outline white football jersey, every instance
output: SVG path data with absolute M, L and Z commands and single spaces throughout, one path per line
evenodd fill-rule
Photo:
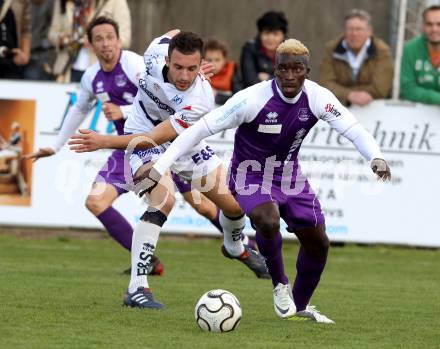
M 153 40 L 144 55 L 145 70 L 141 75 L 136 96 L 133 105 L 132 114 L 127 118 L 124 130 L 128 134 L 146 133 L 163 121 L 169 119 L 178 134 L 196 122 L 207 113 L 215 108 L 214 96 L 210 83 L 200 73 L 187 91 L 180 91 L 171 83 L 167 81 L 166 60 L 170 38 L 166 36 L 162 36 Z M 175 172 L 185 179 L 199 178 L 215 169 L 221 162 L 208 145 L 203 140 L 187 153 L 182 155 L 171 168 Z M 136 150 L 130 154 L 130 165 L 134 174 L 144 164 L 151 161 L 157 161 L 171 143 L 166 143 L 147 150 Z
M 180 91 L 171 83 L 167 81 L 166 72 L 166 59 L 170 38 L 163 36 L 153 40 L 144 55 L 144 61 L 146 68 L 139 80 L 138 91 L 133 106 L 133 115 L 129 117 L 125 125 L 125 129 L 126 133 L 138 133 L 147 132 L 163 121 L 169 118 L 173 126 L 179 134 L 186 128 L 190 126 L 215 107 L 214 96 L 210 83 L 203 76 L 199 74 L 189 89 L 185 91 Z

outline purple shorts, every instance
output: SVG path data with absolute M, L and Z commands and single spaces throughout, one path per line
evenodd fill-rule
M 289 180 L 290 186 L 282 186 L 281 181 L 281 176 L 276 176 L 267 184 L 263 182 L 263 173 L 248 172 L 244 175 L 241 182 L 237 178 L 237 169 L 232 169 L 229 181 L 229 189 L 239 204 L 249 217 L 254 208 L 264 203 L 271 202 L 275 202 L 278 206 L 280 211 L 280 215 L 287 224 L 287 229 L 290 233 L 302 228 L 316 227 L 325 223 L 325 221 L 318 198 L 312 189 L 308 181 L 301 173 L 291 180 Z
M 190 182 L 179 177 L 176 173 L 172 172 L 172 178 L 178 191 L 182 194 L 188 192 L 189 192 L 192 190 Z
M 104 165 L 98 173 L 95 179 L 95 182 L 99 183 L 103 182 L 114 186 L 119 195 L 129 192 L 127 190 L 123 189 L 126 182 L 124 174 L 124 157 L 125 153 L 124 150 L 115 150 L 107 160 L 106 164 Z M 128 170 L 129 171 L 130 167 L 127 161 L 126 165 Z M 130 175 L 131 177 L 131 172 L 128 172 Z

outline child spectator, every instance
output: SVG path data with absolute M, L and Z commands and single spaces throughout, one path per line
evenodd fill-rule
M 233 61 L 228 60 L 228 50 L 226 45 L 218 40 L 213 39 L 206 42 L 204 48 L 204 59 L 214 65 L 214 75 L 211 79 L 211 86 L 213 87 L 215 95 L 215 101 L 217 105 L 223 105 L 229 97 L 241 89 L 241 84 L 237 69 L 237 64 Z
M 277 47 L 284 41 L 288 26 L 287 20 L 283 12 L 270 11 L 264 14 L 257 21 L 258 34 L 256 38 L 247 42 L 242 49 L 240 65 L 241 65 L 243 84 L 245 88 L 265 80 L 273 79 L 274 71 L 275 55 Z

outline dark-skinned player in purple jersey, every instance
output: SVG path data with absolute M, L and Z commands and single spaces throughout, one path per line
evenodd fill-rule
M 326 263 L 329 246 L 329 240 L 326 234 L 325 221 L 318 199 L 298 165 L 298 153 L 303 140 L 313 126 L 321 119 L 328 122 L 332 128 L 352 142 L 357 149 L 369 162 L 372 170 L 383 182 L 391 178 L 390 169 L 373 137 L 360 124 L 348 109 L 342 106 L 333 93 L 306 78 L 310 70 L 309 63 L 310 58 L 308 49 L 298 40 L 290 39 L 278 46 L 276 57 L 275 79 L 259 83 L 237 93 L 221 107 L 207 114 L 177 137 L 149 172 L 144 184 L 153 187 L 176 159 L 203 139 L 226 129 L 237 127 L 230 172 L 229 187 L 235 198 L 249 217 L 256 232 L 256 240 L 261 253 L 265 258 L 273 283 L 274 310 L 279 317 L 295 320 L 307 320 L 322 323 L 334 322 L 308 304 L 319 282 Z M 282 237 L 280 233 L 280 217 L 288 224 L 288 231 L 295 233 L 301 243 L 296 265 L 297 273 L 292 288 L 285 273 L 282 252 Z M 172 139 L 173 135 L 166 121 L 146 135 L 157 143 Z M 87 148 L 92 146 L 93 140 L 88 140 Z

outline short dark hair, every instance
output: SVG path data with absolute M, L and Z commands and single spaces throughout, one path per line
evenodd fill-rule
M 286 35 L 288 28 L 288 22 L 283 12 L 269 11 L 261 16 L 257 21 L 257 27 L 260 34 L 263 30 L 272 31 L 281 30 Z
M 424 9 L 423 14 L 422 12 L 423 20 L 426 21 L 426 14 L 431 11 L 436 11 L 440 10 L 440 5 L 433 5 L 431 6 L 430 6 Z
M 170 41 L 168 49 L 168 56 L 171 57 L 171 52 L 175 49 L 184 54 L 191 54 L 199 51 L 202 56 L 204 44 L 202 38 L 198 35 L 192 32 L 186 31 L 182 31 L 173 37 Z
M 93 28 L 99 25 L 106 24 L 112 25 L 114 29 L 116 34 L 117 38 L 119 38 L 119 26 L 116 21 L 108 17 L 104 16 L 100 16 L 95 18 L 88 24 L 87 29 L 87 36 L 90 43 L 92 42 L 92 32 Z
M 221 51 L 224 57 L 226 58 L 228 55 L 228 49 L 225 43 L 216 39 L 211 39 L 207 41 L 204 46 L 204 54 L 205 56 L 206 52 L 210 50 Z

